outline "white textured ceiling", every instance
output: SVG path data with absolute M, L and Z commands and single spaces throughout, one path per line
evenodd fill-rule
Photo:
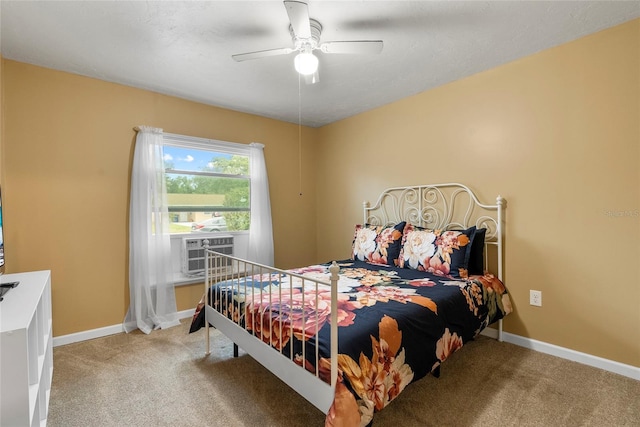
M 292 46 L 288 17 L 282 1 L 3 1 L 0 5 L 0 49 L 5 58 L 150 90 L 208 104 L 315 127 L 321 126 L 607 28 L 640 16 L 640 1 L 309 1 L 310 15 L 324 26 L 320 41 L 382 39 L 385 47 L 380 55 L 329 55 L 318 53 L 320 82 L 314 85 L 300 84 L 293 68 L 293 54 L 243 62 L 232 61 L 231 54 Z

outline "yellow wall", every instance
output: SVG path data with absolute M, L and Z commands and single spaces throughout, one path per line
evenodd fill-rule
M 361 217 L 361 200 L 375 201 L 378 193 L 389 186 L 459 181 L 470 185 L 484 201 L 492 202 L 499 193 L 507 200 L 505 281 L 511 293 L 516 312 L 505 320 L 505 331 L 640 367 L 640 19 L 628 23 L 321 128 L 318 170 L 324 180 L 317 193 L 319 246 L 319 258 L 348 257 L 351 231 Z M 529 289 L 542 290 L 543 307 L 529 306 Z M 626 211 L 628 216 L 607 216 L 608 211 Z
M 4 109 L 3 106 L 4 102 L 3 89 L 3 85 L 2 68 L 3 58 L 0 54 L 0 190 L 4 180 L 3 177 L 3 153 L 4 149 L 3 140 L 4 126 L 3 113 Z
M 303 129 L 303 196 L 299 196 L 298 155 L 298 126 L 291 124 L 217 108 L 111 83 L 5 60 L 3 70 L 5 103 L 4 114 L 5 135 L 4 146 L 5 181 L 3 188 L 5 215 L 5 237 L 8 272 L 52 269 L 53 333 L 57 336 L 121 323 L 128 307 L 128 212 L 129 180 L 135 136 L 134 125 L 149 125 L 163 128 L 166 132 L 245 143 L 255 141 L 263 143 L 270 182 L 276 264 L 288 267 L 313 263 L 316 259 L 314 177 L 314 143 L 312 129 Z M 202 294 L 202 286 L 185 286 L 177 289 L 178 310 L 193 308 Z
M 54 336 L 121 323 L 128 304 L 127 275 L 127 203 L 135 124 L 163 127 L 167 132 L 241 142 L 265 142 L 272 198 L 277 266 L 287 267 L 349 256 L 353 225 L 361 220 L 361 201 L 374 199 L 381 190 L 391 186 L 455 181 L 469 184 L 483 200 L 490 202 L 499 194 L 507 199 L 505 280 L 511 292 L 516 312 L 505 320 L 505 331 L 640 367 L 640 217 L 632 214 L 640 209 L 640 19 L 318 129 L 304 129 L 304 196 L 298 196 L 297 162 L 297 126 L 220 109 L 157 94 L 5 60 L 2 74 L 4 93 L 4 178 L 7 257 L 9 271 L 53 269 Z M 177 289 L 179 310 L 191 308 L 202 292 L 199 285 Z M 543 308 L 528 305 L 529 288 L 543 291 Z M 619 217 L 605 214 L 625 210 L 633 215 Z

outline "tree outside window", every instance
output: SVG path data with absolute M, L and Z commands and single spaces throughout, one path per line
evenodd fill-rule
M 249 159 L 247 155 L 226 153 L 221 150 L 206 150 L 173 145 L 165 145 L 164 150 L 165 173 L 168 208 L 171 221 L 170 231 L 174 233 L 230 231 L 242 231 L 249 230 L 250 222 L 250 196 Z

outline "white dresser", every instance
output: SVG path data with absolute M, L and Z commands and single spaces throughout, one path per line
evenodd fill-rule
M 0 283 L 19 281 L 19 285 L 5 294 L 0 304 L 0 426 L 44 426 L 46 423 L 53 368 L 51 289 L 51 275 L 49 270 L 23 273 L 0 275 Z

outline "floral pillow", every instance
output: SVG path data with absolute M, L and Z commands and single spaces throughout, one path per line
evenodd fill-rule
M 400 253 L 397 266 L 430 272 L 434 274 L 456 278 L 468 278 L 468 265 L 471 245 L 475 231 L 475 226 L 463 231 L 455 231 L 431 230 L 409 224 L 405 227 L 402 240 Z
M 361 225 L 356 225 L 352 248 L 352 259 L 356 259 L 374 264 L 379 264 L 397 266 L 400 251 L 403 232 L 406 222 L 403 221 L 392 227 L 387 226 Z

